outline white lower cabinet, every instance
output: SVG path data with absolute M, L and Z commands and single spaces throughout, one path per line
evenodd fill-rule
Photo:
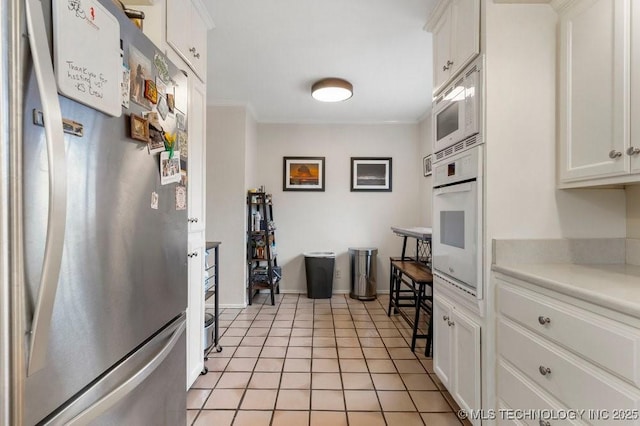
M 480 350 L 481 327 L 478 321 L 474 320 L 474 315 L 470 313 L 450 299 L 436 291 L 433 300 L 434 358 L 434 370 L 439 379 L 448 390 L 460 407 L 468 412 L 481 409 L 481 374 L 480 363 L 481 359 Z M 470 420 L 475 425 L 481 424 L 480 419 Z
M 617 321 L 613 318 L 622 318 L 621 314 L 566 297 L 526 282 L 498 275 L 496 281 L 498 300 L 497 339 L 497 400 L 512 409 L 525 410 L 539 409 L 554 413 L 575 413 L 574 418 L 530 419 L 519 420 L 522 424 L 542 425 L 585 424 L 627 424 L 640 425 L 640 392 L 637 375 L 640 344 L 640 328 L 632 327 L 633 319 L 628 322 Z
M 189 234 L 188 249 L 188 299 L 186 324 L 187 358 L 187 379 L 186 388 L 189 389 L 204 369 L 204 343 L 203 338 L 204 316 L 204 299 L 203 295 L 205 242 L 203 236 L 199 233 Z

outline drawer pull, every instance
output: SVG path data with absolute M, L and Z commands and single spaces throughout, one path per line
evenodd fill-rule
M 539 426 L 551 426 L 551 423 L 549 421 L 541 420 L 543 419 L 539 420 Z
M 549 317 L 538 316 L 538 322 L 542 325 L 549 324 L 551 321 Z
M 454 326 L 455 324 L 456 323 L 452 321 L 448 321 L 448 326 Z
M 541 375 L 545 376 L 551 373 L 551 372 L 550 368 L 546 367 L 545 367 L 541 365 L 539 368 L 539 371 Z
M 443 321 L 448 321 L 450 319 L 449 316 L 445 315 L 443 317 Z

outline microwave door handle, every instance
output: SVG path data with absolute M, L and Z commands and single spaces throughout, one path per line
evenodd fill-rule
M 464 183 L 466 184 L 461 184 L 444 187 L 438 188 L 435 189 L 434 194 L 435 196 L 439 196 L 449 194 L 456 193 L 469 192 L 473 189 L 471 183 Z
M 67 201 L 67 179 L 65 146 L 62 122 L 62 117 L 46 31 L 45 18 L 40 0 L 27 0 L 25 8 L 29 42 L 34 69 L 42 103 L 48 159 L 49 183 L 49 204 L 45 247 L 39 288 L 30 331 L 30 348 L 27 375 L 31 375 L 43 368 L 46 363 L 49 334 L 54 303 L 58 285 L 64 244 Z

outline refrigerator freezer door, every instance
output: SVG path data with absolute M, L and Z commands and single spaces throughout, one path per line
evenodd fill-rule
M 144 108 L 132 102 L 121 118 L 114 118 L 60 96 L 63 117 L 84 125 L 84 137 L 65 134 L 68 184 L 66 229 L 59 280 L 52 313 L 44 369 L 28 376 L 25 382 L 25 425 L 36 424 L 66 403 L 132 353 L 144 342 L 186 309 L 187 293 L 187 216 L 185 210 L 176 210 L 176 184 L 160 185 L 159 155 L 149 155 L 146 144 L 129 138 L 129 113 L 141 114 Z M 48 165 L 44 130 L 25 119 L 23 133 L 23 164 L 25 272 L 27 300 L 27 318 L 31 320 L 38 292 L 43 258 L 48 206 Z M 133 46 L 152 61 L 160 52 L 109 0 L 102 4 L 116 16 L 120 15 L 121 34 L 126 59 L 129 47 Z M 42 104 L 33 73 L 25 79 L 25 117 L 31 117 L 34 109 L 41 110 Z M 177 97 L 187 97 L 187 77 L 171 64 L 167 63 Z M 158 195 L 158 209 L 151 208 L 152 192 Z M 183 366 L 181 384 L 185 383 Z
M 115 369 L 85 391 L 69 405 L 43 423 L 47 425 L 60 425 L 77 426 L 89 424 L 93 426 L 134 425 L 177 426 L 186 424 L 186 393 L 181 382 L 186 366 L 185 343 L 185 318 L 182 316 L 123 362 Z

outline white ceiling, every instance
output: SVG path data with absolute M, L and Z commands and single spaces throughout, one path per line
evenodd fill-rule
M 429 14 L 437 0 L 204 0 L 217 26 L 208 35 L 208 103 L 215 105 L 248 105 L 259 122 L 326 123 L 416 122 L 426 111 L 431 102 L 432 78 L 432 50 L 431 35 L 423 30 Z M 342 103 L 326 104 L 311 99 L 310 88 L 313 82 L 326 77 L 339 77 L 350 81 L 354 87 L 354 97 Z

